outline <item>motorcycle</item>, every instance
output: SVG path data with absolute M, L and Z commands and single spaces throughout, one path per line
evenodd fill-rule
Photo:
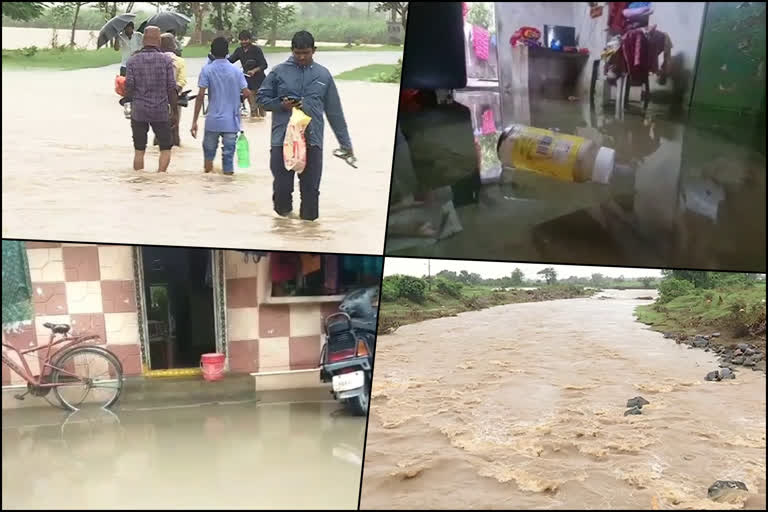
M 354 415 L 365 416 L 368 410 L 370 398 L 373 360 L 375 348 L 377 323 L 377 312 L 372 305 L 372 299 L 379 291 L 375 289 L 359 289 L 348 294 L 339 306 L 339 312 L 329 315 L 325 320 L 325 343 L 321 351 L 320 362 L 320 381 L 332 384 L 332 393 L 335 399 L 341 401 Z

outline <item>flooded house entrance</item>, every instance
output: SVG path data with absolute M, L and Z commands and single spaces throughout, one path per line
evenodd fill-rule
M 220 281 L 216 271 L 219 266 L 216 251 L 205 249 L 165 247 L 136 247 L 136 264 L 141 307 L 139 313 L 142 326 L 142 348 L 145 373 L 161 375 L 166 374 L 193 373 L 199 370 L 201 354 L 221 351 L 220 336 L 221 324 L 216 313 Z

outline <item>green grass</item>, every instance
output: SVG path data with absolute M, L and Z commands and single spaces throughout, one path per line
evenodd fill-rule
M 52 49 L 39 49 L 32 55 L 25 55 L 25 50 L 2 50 L 2 67 L 9 69 L 43 68 L 65 70 L 69 70 L 99 67 L 120 63 L 121 53 L 110 48 L 103 48 L 99 50 L 85 50 L 66 48 Z M 385 46 L 383 47 L 353 47 L 349 48 L 341 47 L 318 47 L 318 54 L 325 52 L 372 51 L 402 51 L 402 47 L 394 46 Z M 211 49 L 208 45 L 191 45 L 183 48 L 183 56 L 189 58 L 206 57 Z M 264 47 L 265 54 L 288 52 L 289 48 L 271 47 Z
M 480 285 L 474 286 L 467 285 L 462 288 L 460 297 L 455 297 L 438 292 L 435 288 L 431 288 L 427 293 L 426 299 L 421 303 L 402 298 L 392 301 L 381 300 L 379 316 L 379 326 L 380 332 L 385 333 L 400 326 L 430 319 L 456 315 L 461 312 L 477 310 L 489 307 L 506 304 L 583 297 L 588 296 L 596 292 L 573 286 L 544 286 L 535 290 L 522 290 L 494 291 L 493 287 Z
M 697 289 L 692 293 L 678 297 L 665 304 L 656 303 L 636 308 L 635 315 L 640 322 L 650 325 L 654 330 L 688 335 L 703 334 L 714 331 L 722 331 L 730 337 L 737 338 L 750 335 L 750 331 L 765 321 L 765 308 L 766 288 L 764 282 L 749 287 L 704 289 Z
M 121 53 L 111 49 L 93 50 L 84 50 L 64 48 L 60 49 L 40 49 L 30 56 L 24 55 L 24 50 L 2 50 L 2 67 L 15 69 L 36 68 L 46 68 L 68 70 L 101 67 L 119 63 L 121 59 Z
M 373 81 L 383 73 L 390 76 L 395 70 L 397 66 L 396 64 L 372 64 L 343 72 L 335 76 L 336 79 L 341 80 Z

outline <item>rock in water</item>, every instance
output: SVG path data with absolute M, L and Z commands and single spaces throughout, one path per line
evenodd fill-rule
M 755 366 L 756 362 L 753 358 L 754 357 L 747 357 L 744 361 L 743 365 L 748 367 Z
M 736 365 L 740 365 L 744 364 L 745 359 L 744 356 L 736 356 L 738 357 L 734 357 L 731 361 L 731 363 Z
M 641 415 L 642 413 L 641 408 L 636 406 L 631 408 L 626 411 L 625 410 L 624 416 L 633 415 Z
M 637 396 L 632 398 L 627 401 L 626 407 L 631 408 L 636 408 L 641 409 L 644 405 L 648 405 L 650 403 L 642 397 L 641 396 Z
M 720 370 L 720 374 L 719 376 L 721 380 L 730 379 L 735 379 L 735 375 L 731 370 L 731 369 L 726 367 Z
M 750 349 L 749 344 L 743 343 L 739 343 L 738 345 L 737 343 L 737 348 L 743 351 L 747 350 L 749 347 Z
M 708 497 L 713 500 L 719 502 L 737 502 L 742 499 L 748 491 L 747 485 L 740 481 L 728 481 L 718 480 L 708 488 Z
M 720 337 L 721 335 L 721 333 L 720 332 L 719 332 L 712 333 L 711 337 Z
M 705 380 L 708 381 L 719 381 L 720 379 L 720 374 L 716 371 L 711 371 L 706 375 Z

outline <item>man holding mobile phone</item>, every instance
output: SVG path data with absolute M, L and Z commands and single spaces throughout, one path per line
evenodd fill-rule
M 258 91 L 257 102 L 272 113 L 272 130 L 270 167 L 273 175 L 273 204 L 275 212 L 281 216 L 289 216 L 293 210 L 294 171 L 286 169 L 283 156 L 283 145 L 287 127 L 293 108 L 299 108 L 312 118 L 305 132 L 307 144 L 307 161 L 304 171 L 298 176 L 301 197 L 300 218 L 306 220 L 316 220 L 319 215 L 319 187 L 322 171 L 322 146 L 325 114 L 342 149 L 351 156 L 352 146 L 337 89 L 332 76 L 328 69 L 312 60 L 316 50 L 314 38 L 309 32 L 301 31 L 294 34 L 291 44 L 292 54 L 286 61 L 274 67 Z

